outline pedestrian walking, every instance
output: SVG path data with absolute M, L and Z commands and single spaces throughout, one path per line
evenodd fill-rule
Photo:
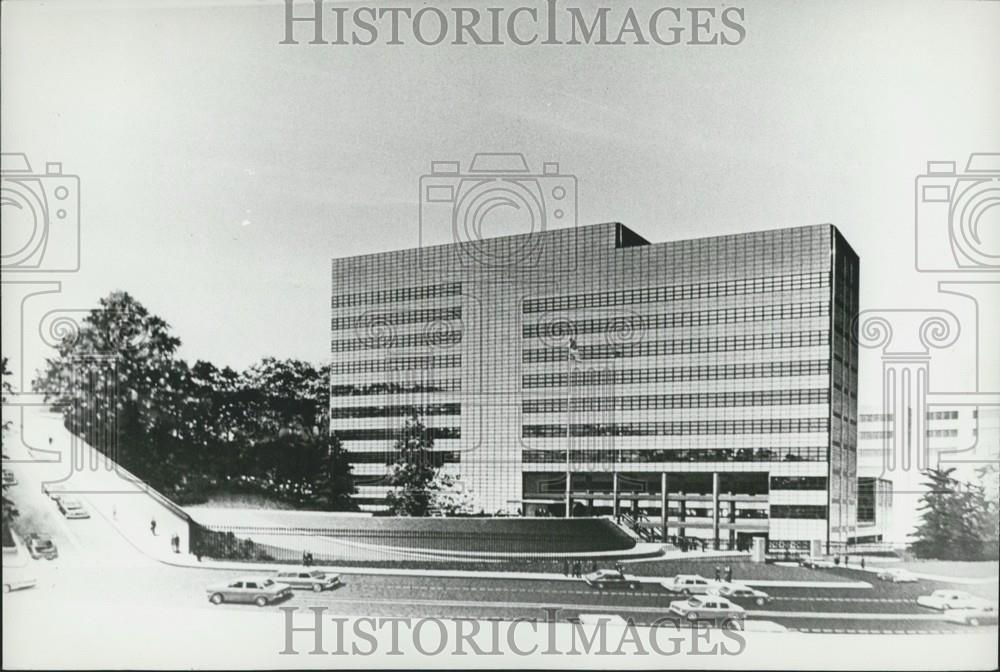
M 150 527 L 152 535 L 156 535 L 157 524 L 155 518 L 153 518 L 150 523 Z
M 596 559 L 592 559 L 591 568 L 591 572 L 596 572 L 598 568 Z
M 570 575 L 570 564 L 568 559 L 564 559 L 563 566 L 563 573 L 566 577 Z
M 850 555 L 845 555 L 844 560 L 844 564 L 845 568 L 849 566 Z
M 717 582 L 721 581 L 721 569 L 719 566 L 715 566 L 714 576 L 715 578 L 716 583 Z
M 624 574 L 624 570 L 623 563 L 620 561 L 616 561 L 615 564 L 615 569 L 620 573 Z
M 731 583 L 733 578 L 733 574 L 731 566 L 726 565 L 725 569 L 725 573 L 726 579 L 727 582 Z
M 580 560 L 576 560 L 573 565 L 573 573 L 574 577 L 582 577 L 582 564 Z
M 860 566 L 863 571 L 865 568 L 865 559 L 862 555 L 862 557 L 860 561 Z

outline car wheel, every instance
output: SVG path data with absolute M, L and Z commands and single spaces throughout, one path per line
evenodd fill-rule
M 595 585 L 598 590 L 602 590 L 604 589 L 604 585 L 599 583 Z
M 969 625 L 973 626 L 977 626 L 980 625 L 980 620 L 976 617 L 970 617 L 968 621 Z
M 697 612 L 689 612 L 686 617 L 690 621 L 695 621 L 699 618 Z
M 690 590 L 685 588 L 680 591 L 682 595 L 689 596 L 690 596 L 691 592 Z
M 318 593 L 322 591 L 322 585 L 317 583 L 318 584 L 313 584 L 313 591 Z
M 629 584 L 629 588 L 632 590 L 636 590 L 638 588 L 638 584 L 634 582 Z
M 764 598 L 763 597 L 760 597 L 756 598 L 755 603 L 759 606 L 763 606 L 766 602 Z
M 267 606 L 268 602 L 266 597 L 262 596 L 258 596 L 254 601 L 254 604 L 259 607 L 263 607 Z
M 222 594 L 218 593 L 211 594 L 210 601 L 215 605 L 221 604 L 224 602 L 224 598 Z

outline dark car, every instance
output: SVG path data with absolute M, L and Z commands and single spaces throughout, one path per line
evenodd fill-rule
M 590 586 L 601 590 L 606 589 L 625 589 L 634 590 L 639 588 L 640 584 L 635 578 L 628 577 L 618 570 L 610 569 L 601 569 L 583 576 L 584 581 Z

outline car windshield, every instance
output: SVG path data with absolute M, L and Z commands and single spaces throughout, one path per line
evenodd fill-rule
M 53 543 L 49 540 L 38 540 L 35 545 L 40 548 L 49 548 L 53 546 Z
M 270 579 L 266 579 L 260 583 L 261 587 L 268 587 L 274 585 L 274 581 Z
M 696 598 L 692 598 L 687 601 L 687 604 L 691 606 L 696 607 L 701 605 L 701 601 Z
M 320 571 L 313 571 L 309 574 L 314 578 L 321 579 L 325 577 L 324 573 Z

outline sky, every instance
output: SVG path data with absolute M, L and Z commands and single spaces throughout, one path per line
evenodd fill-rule
M 1000 357 L 983 336 L 977 364 L 972 302 L 937 292 L 937 281 L 971 276 L 915 271 L 915 179 L 932 159 L 964 162 L 972 152 L 1000 152 L 999 3 L 962 0 L 931 2 L 729 2 L 744 9 L 746 37 L 739 45 L 368 45 L 284 45 L 283 2 L 109 2 L 16 0 L 2 5 L 2 151 L 26 153 L 36 173 L 52 160 L 80 179 L 80 270 L 66 275 L 4 274 L 4 341 L 21 324 L 27 372 L 46 354 L 36 326 L 53 310 L 86 310 L 114 289 L 125 289 L 168 322 L 183 342 L 181 356 L 242 368 L 267 355 L 325 361 L 329 346 L 330 258 L 418 246 L 418 181 L 435 160 L 469 161 L 476 152 L 522 152 L 534 169 L 551 160 L 579 181 L 579 224 L 620 220 L 653 242 L 829 222 L 836 224 L 860 256 L 863 309 L 940 308 L 956 312 L 964 329 L 958 345 L 935 354 L 935 384 L 964 391 L 978 374 L 980 389 L 1000 389 Z M 30 282 L 60 280 L 59 291 L 22 301 Z M 996 207 L 985 216 L 985 241 L 997 251 L 999 218 Z M 862 353 L 862 380 L 879 375 L 878 350 Z M 632 3 L 638 14 L 688 3 Z M 583 0 L 557 4 L 593 10 L 597 4 Z M 1000 306 L 995 284 L 981 296 Z

